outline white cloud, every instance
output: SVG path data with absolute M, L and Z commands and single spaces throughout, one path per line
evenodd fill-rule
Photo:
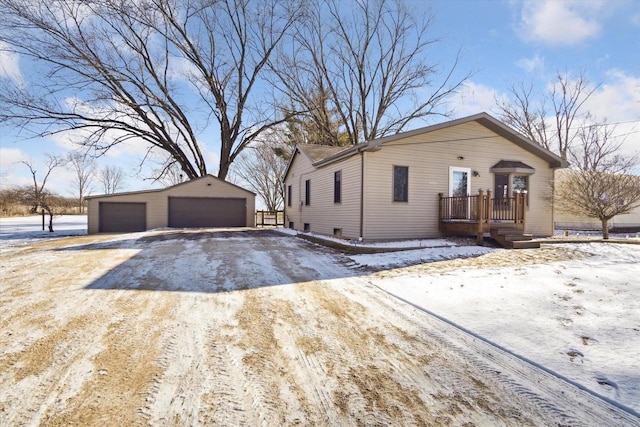
M 640 151 L 640 75 L 631 75 L 616 69 L 607 72 L 606 80 L 590 98 L 585 105 L 585 110 L 589 111 L 599 120 L 604 120 L 608 123 L 617 123 L 616 134 L 625 139 L 623 150 L 624 154 L 629 154 Z
M 14 148 L 8 148 L 0 147 L 0 169 L 5 170 L 11 169 L 15 164 L 28 159 L 28 158 L 20 149 Z
M 551 45 L 573 45 L 578 44 L 588 39 L 596 37 L 600 34 L 602 27 L 598 20 L 601 16 L 606 2 L 599 1 L 537 0 L 526 0 L 523 5 L 520 25 L 518 31 L 524 40 L 538 41 Z
M 464 89 L 458 93 L 458 95 L 453 101 L 453 107 L 456 116 L 461 117 L 476 114 L 482 112 L 492 113 L 496 108 L 496 99 L 501 99 L 502 95 L 498 93 L 496 89 L 480 84 L 469 81 L 465 85 Z
M 9 47 L 6 43 L 0 41 L 0 78 L 10 78 L 14 83 L 20 87 L 23 87 L 25 83 L 19 67 L 19 55 L 11 51 Z
M 0 189 L 9 188 L 15 186 L 31 185 L 30 177 L 24 172 L 28 171 L 26 167 L 19 162 L 30 160 L 28 156 L 19 149 L 15 148 L 8 148 L 0 147 Z
M 545 59 L 538 54 L 536 54 L 531 58 L 522 58 L 516 62 L 516 66 L 523 69 L 529 73 L 533 73 L 537 72 L 542 73 L 544 72 Z

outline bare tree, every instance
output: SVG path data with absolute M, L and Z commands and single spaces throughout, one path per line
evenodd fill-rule
M 29 168 L 33 181 L 31 200 L 32 207 L 31 212 L 35 214 L 40 207 L 49 214 L 49 231 L 53 233 L 53 222 L 55 203 L 55 199 L 51 197 L 52 195 L 47 191 L 46 186 L 47 181 L 52 171 L 56 168 L 64 164 L 65 160 L 55 156 L 47 155 L 46 158 L 46 162 L 44 165 L 45 172 L 39 181 L 37 177 L 37 170 L 34 161 L 23 161 L 21 162 Z
M 577 136 L 578 130 L 583 124 L 580 120 L 588 117 L 588 112 L 584 111 L 584 105 L 599 86 L 591 84 L 583 73 L 573 79 L 566 73 L 557 72 L 555 79 L 549 90 L 545 92 L 537 92 L 533 84 L 522 83 L 509 89 L 514 100 L 497 102 L 500 113 L 500 119 L 535 142 L 556 153 L 565 160 L 569 160 L 569 151 L 573 142 Z M 546 110 L 549 104 L 552 111 Z
M 547 116 L 544 97 L 538 100 L 535 96 L 539 95 L 533 83 L 528 83 L 521 82 L 517 85 L 512 85 L 509 89 L 513 100 L 508 101 L 495 99 L 500 111 L 500 116 L 502 121 L 506 123 L 531 140 L 552 151 L 554 149 L 550 145 L 550 140 L 548 136 L 546 120 Z
M 284 205 L 284 195 L 283 186 L 284 174 L 288 163 L 285 157 L 280 155 L 273 142 L 269 143 L 259 142 L 252 146 L 239 157 L 237 163 L 234 167 L 234 171 L 240 181 L 259 196 L 265 204 L 267 210 L 274 211 L 282 209 Z
M 625 214 L 640 206 L 640 177 L 631 173 L 638 160 L 637 156 L 623 156 L 619 154 L 623 140 L 615 141 L 615 127 L 597 123 L 580 130 L 578 134 L 579 143 L 569 151 L 572 162 L 576 167 L 561 174 L 555 186 L 555 206 L 559 211 L 575 215 L 596 218 L 601 221 L 603 238 L 609 239 L 608 222 L 615 216 Z
M 68 164 L 70 164 L 74 173 L 74 182 L 78 197 L 79 213 L 84 213 L 85 198 L 91 190 L 91 185 L 95 177 L 96 171 L 95 161 L 90 157 L 85 154 L 77 152 L 68 153 L 67 160 Z
M 185 178 L 183 173 L 177 165 L 177 164 L 173 163 L 166 167 L 165 166 L 165 170 L 161 177 L 153 181 L 159 182 L 165 186 L 171 186 L 179 184 L 185 181 Z
M 25 61 L 34 61 L 42 71 L 26 85 L 4 78 L 0 90 L 0 119 L 12 120 L 42 136 L 72 130 L 87 132 L 85 144 L 101 152 L 122 143 L 142 144 L 153 152 L 165 153 L 173 160 L 166 165 L 178 164 L 186 178 L 193 179 L 208 172 L 198 136 L 207 131 L 209 117 L 213 116 L 219 127 L 221 145 L 218 176 L 224 179 L 235 157 L 261 133 L 284 119 L 275 117 L 267 98 L 257 97 L 256 86 L 260 84 L 267 60 L 301 12 L 302 0 L 156 0 L 125 2 L 118 0 L 101 0 L 90 2 L 33 2 L 22 0 L 0 0 L 0 39 Z
M 551 102 L 553 106 L 555 117 L 555 126 L 554 128 L 558 154 L 567 161 L 568 153 L 571 147 L 572 142 L 576 135 L 577 120 L 582 112 L 585 103 L 595 91 L 597 87 L 590 84 L 584 74 L 579 75 L 576 79 L 571 80 L 567 74 L 562 75 L 558 72 L 556 84 L 553 85 L 551 96 Z
M 438 66 L 428 59 L 428 48 L 437 41 L 429 36 L 431 16 L 418 16 L 400 0 L 376 0 L 345 3 L 338 0 L 321 0 L 311 7 L 307 19 L 298 23 L 293 41 L 270 64 L 279 78 L 278 87 L 300 114 L 306 115 L 323 130 L 334 110 L 340 121 L 341 129 L 348 137 L 348 141 L 353 144 L 402 131 L 411 121 L 436 114 L 447 115 L 443 108 L 446 98 L 461 87 L 467 76 L 458 79 L 454 78 L 458 57 L 440 79 Z
M 109 165 L 104 167 L 99 171 L 97 179 L 101 183 L 104 194 L 113 194 L 117 192 L 123 185 L 124 177 L 124 173 L 121 167 L 113 165 Z

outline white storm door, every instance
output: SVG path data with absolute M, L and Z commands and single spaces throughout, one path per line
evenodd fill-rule
M 452 218 L 459 219 L 469 219 L 470 207 L 470 199 L 466 196 L 470 196 L 470 180 L 471 172 L 470 168 L 450 167 L 449 170 L 449 196 L 453 199 L 450 199 L 452 205 L 451 208 Z

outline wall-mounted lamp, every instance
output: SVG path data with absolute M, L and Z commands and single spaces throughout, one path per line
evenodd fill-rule
M 464 156 L 458 156 L 457 159 L 460 160 L 464 160 Z
M 473 176 L 475 177 L 479 177 L 480 175 L 480 173 L 476 170 L 475 169 L 472 173 Z

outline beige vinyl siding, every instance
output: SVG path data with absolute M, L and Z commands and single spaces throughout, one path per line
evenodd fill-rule
M 304 154 L 297 153 L 292 163 L 284 185 L 292 185 L 292 207 L 286 206 L 285 226 L 293 221 L 295 230 L 303 230 L 305 222 L 310 225 L 310 231 L 326 235 L 332 235 L 335 229 L 341 229 L 343 238 L 351 239 L 360 237 L 360 156 L 356 155 L 320 168 L 314 167 L 311 162 Z M 334 174 L 337 170 L 342 172 L 342 192 L 341 203 L 334 203 Z M 311 189 L 310 194 L 311 205 L 305 206 L 305 180 L 310 180 Z
M 365 208 L 364 237 L 369 240 L 426 237 L 438 237 L 438 193 L 449 194 L 449 168 L 453 166 L 480 172 L 478 177 L 470 176 L 471 194 L 477 194 L 479 189 L 494 189 L 493 174 L 488 170 L 500 160 L 515 160 L 523 162 L 535 169 L 535 174 L 529 177 L 529 194 L 530 204 L 527 214 L 527 231 L 536 235 L 549 235 L 553 233 L 553 221 L 549 200 L 553 172 L 548 163 L 475 122 L 470 122 L 456 126 L 383 144 L 381 151 L 365 152 Z M 393 202 L 393 166 L 409 166 L 409 179 L 408 202 Z
M 88 234 L 99 232 L 99 202 L 129 202 L 146 203 L 146 225 L 147 229 L 159 228 L 168 226 L 168 197 L 195 197 L 228 198 L 247 198 L 247 226 L 255 227 L 255 194 L 245 190 L 211 176 L 205 177 L 167 188 L 163 190 L 104 196 L 100 196 L 88 199 Z

